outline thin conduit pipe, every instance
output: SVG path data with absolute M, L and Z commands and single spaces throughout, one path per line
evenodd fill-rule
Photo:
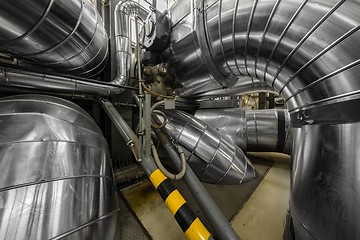
M 157 166 L 164 175 L 169 178 L 173 180 L 178 180 L 182 179 L 185 174 L 186 170 L 186 159 L 184 154 L 181 149 L 177 146 L 177 150 L 180 157 L 181 166 L 180 171 L 176 174 L 174 174 L 170 172 L 165 168 L 161 162 L 156 149 L 154 145 L 152 144 L 151 148 L 152 150 L 154 160 Z
M 50 75 L 41 73 L 30 72 L 12 68 L 4 67 L 0 67 L 0 85 L 4 87 L 10 87 L 22 89 L 26 91 L 27 89 L 33 91 L 52 91 L 60 93 L 77 95 L 75 94 L 82 94 L 90 96 L 98 96 L 109 97 L 118 94 L 121 88 L 130 89 L 132 90 L 137 89 L 127 86 L 119 86 L 99 81 L 88 79 L 81 79 Z
M 143 125 L 143 110 L 144 108 L 143 103 L 144 93 L 142 88 L 142 84 L 143 80 L 141 78 L 141 53 L 139 37 L 138 26 L 138 19 L 136 16 L 135 20 L 135 24 L 136 42 L 136 57 L 138 64 L 138 73 L 139 97 L 139 135 L 138 133 L 139 139 L 139 144 L 138 161 L 140 162 L 142 161 L 143 153 L 143 144 L 145 127 Z
M 214 229 L 215 234 L 214 235 L 220 239 L 225 240 L 235 240 L 239 238 L 212 198 L 197 177 L 191 168 L 186 162 L 186 171 L 183 179 L 185 183 L 197 202 L 205 216 L 208 221 Z M 176 151 L 174 146 L 167 135 L 163 129 L 153 129 L 156 135 L 162 144 L 166 151 L 170 159 L 170 162 L 174 165 L 176 170 L 181 168 L 179 156 Z
M 178 180 L 182 178 L 185 174 L 187 169 L 186 164 L 187 166 L 186 159 L 184 153 L 180 147 L 176 145 L 176 149 L 180 158 L 181 166 L 179 173 L 175 174 L 172 173 L 167 170 L 163 165 L 160 160 L 158 155 L 157 150 L 152 141 L 151 142 L 151 148 L 153 155 L 154 160 L 157 166 L 165 176 L 169 178 L 174 180 Z M 153 119 L 155 123 L 152 123 L 152 127 L 155 132 L 157 129 L 161 129 L 166 125 L 167 121 L 166 116 L 163 112 L 156 110 L 155 109 L 161 105 L 164 104 L 165 100 L 155 103 L 151 108 L 151 113 L 160 115 L 164 118 L 164 122 L 160 123 L 160 119 L 155 115 L 152 116 L 152 120 Z M 138 96 L 134 94 L 133 93 L 133 98 L 137 105 L 141 105 L 140 100 Z

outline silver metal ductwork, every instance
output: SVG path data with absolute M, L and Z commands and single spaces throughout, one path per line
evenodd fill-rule
M 201 90 L 199 93 L 195 93 L 188 97 L 199 99 L 203 98 L 206 99 L 218 97 L 238 96 L 258 92 L 262 92 L 277 93 L 271 86 L 264 84 L 260 84 L 261 81 L 259 81 L 250 77 L 240 77 L 235 85 L 229 88 L 225 88 L 221 87 L 212 89 L 210 88 L 205 91 Z M 193 90 L 185 88 L 179 89 L 176 90 L 182 95 L 187 95 L 187 92 Z
M 23 62 L 38 66 L 44 69 L 53 70 L 63 73 L 85 77 L 91 77 L 95 76 L 103 70 L 107 61 L 108 51 L 108 39 L 100 16 L 93 4 L 88 0 L 73 0 L 69 1 L 53 0 L 27 1 L 19 0 L 14 0 L 10 1 L 2 1 L 0 11 L 0 52 L 9 54 L 17 58 Z
M 184 112 L 175 110 L 163 110 L 168 120 L 164 130 L 172 137 L 176 144 L 183 146 L 187 150 L 188 156 L 188 163 L 200 180 L 204 182 L 219 184 L 237 184 L 249 181 L 255 177 L 255 170 L 251 163 L 240 148 L 233 144 L 231 140 L 221 134 L 211 127 L 192 116 Z
M 68 101 L 53 97 L 37 95 L 20 95 L 0 99 L 0 213 L 0 239 L 15 239 L 19 240 L 36 239 L 114 239 L 119 210 L 111 163 L 106 142 L 100 130 L 86 112 L 76 105 Z
M 129 82 L 131 64 L 132 44 L 130 32 L 131 24 L 130 17 L 140 17 L 144 21 L 148 15 L 148 11 L 138 3 L 130 0 L 126 0 L 124 1 L 120 1 L 116 6 L 114 12 L 115 41 L 116 61 L 116 65 L 117 75 L 111 83 L 118 85 L 127 85 Z
M 286 100 L 295 134 L 294 139 L 292 177 L 291 212 L 296 239 L 360 239 L 360 230 L 358 223 L 360 216 L 360 196 L 358 163 L 360 158 L 357 139 L 360 132 L 360 115 L 357 110 L 360 103 L 360 64 L 360 17 L 359 13 L 360 2 L 355 0 L 271 0 L 267 1 L 257 0 L 199 0 L 195 1 L 178 1 L 171 10 L 173 25 L 171 47 L 164 52 L 163 57 L 184 87 L 188 95 L 207 91 L 207 86 L 212 85 L 227 87 L 234 85 L 237 77 L 248 76 L 255 80 L 254 87 L 261 85 L 265 82 L 276 90 Z
M 21 91 L 29 93 L 33 91 L 37 93 L 38 92 L 55 94 L 73 97 L 84 97 L 88 96 L 92 97 L 96 96 L 107 97 L 115 95 L 119 93 L 121 89 L 114 85 L 105 83 L 93 82 L 89 81 L 89 79 L 84 80 L 66 77 L 45 74 L 4 67 L 0 67 L 0 85 L 3 90 L 6 89 L 12 91 Z
M 195 113 L 195 117 L 207 124 L 213 127 L 221 133 L 229 138 L 244 151 L 265 152 L 263 151 L 274 152 L 280 152 L 289 154 L 291 152 L 292 144 L 292 138 L 290 122 L 290 116 L 287 110 L 281 109 L 251 110 L 246 110 L 239 108 L 229 108 L 227 109 L 211 109 L 199 110 Z

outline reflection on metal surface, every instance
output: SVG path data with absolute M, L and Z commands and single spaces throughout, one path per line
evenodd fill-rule
M 196 111 L 194 116 L 205 123 L 211 126 L 221 133 L 221 134 L 226 136 L 231 139 L 233 143 L 240 147 L 243 151 L 247 151 L 247 145 L 248 147 L 247 138 L 247 123 L 245 115 L 245 110 L 238 108 L 219 108 L 215 109 L 208 109 L 200 110 Z
M 115 40 L 116 62 L 117 75 L 111 83 L 118 85 L 124 85 L 129 82 L 130 70 L 130 66 L 132 50 L 132 46 L 130 32 L 131 25 L 130 18 L 135 16 L 140 17 L 144 22 L 147 16 L 148 11 L 138 3 L 130 0 L 119 1 L 119 2 L 116 6 L 114 12 Z
M 262 1 L 222 0 L 211 4 L 207 1 L 197 1 L 198 7 L 192 12 L 193 16 L 191 20 L 196 29 L 179 40 L 173 40 L 171 47 L 163 53 L 163 59 L 167 61 L 184 88 L 181 92 L 190 95 L 205 92 L 207 86 L 216 86 L 216 77 L 209 73 L 210 65 L 205 63 L 207 49 L 201 47 L 203 41 L 207 41 L 207 48 L 210 48 L 211 57 L 218 70 L 228 77 L 235 76 L 247 81 L 247 77 L 253 80 L 254 89 L 262 87 L 266 83 L 271 86 L 285 98 L 290 110 L 309 107 L 313 105 L 321 104 L 333 98 L 344 101 L 359 88 L 356 78 L 360 61 L 358 54 L 360 50 L 355 43 L 359 37 L 360 18 L 357 13 L 360 7 L 358 2 L 354 1 L 334 0 L 324 2 L 319 0 L 309 1 L 297 1 L 293 0 L 281 1 Z M 181 34 L 180 21 L 173 30 L 173 35 Z M 339 85 L 340 79 L 346 79 L 346 84 Z
M 246 111 L 245 113 L 247 124 L 247 141 L 248 151 L 267 151 L 287 153 L 289 154 L 291 152 L 292 144 L 292 138 L 289 112 L 287 110 L 279 109 L 269 109 L 265 110 L 260 110 Z
M 300 239 L 321 239 L 358 239 L 360 232 L 358 225 L 360 218 L 360 210 L 358 206 L 360 202 L 359 187 L 360 182 L 359 179 L 360 167 L 359 162 L 360 154 L 359 149 L 360 123 L 345 123 L 347 124 L 319 125 L 309 125 L 297 130 L 294 140 L 294 145 L 299 146 L 293 150 L 292 186 L 291 199 L 292 215 L 296 231 Z M 333 227 L 328 227 L 323 224 L 328 224 Z
M 52 75 L 43 74 L 16 69 L 3 67 L 0 66 L 0 85 L 2 89 L 7 88 L 11 90 L 14 89 L 14 90 L 21 89 L 26 92 L 35 91 L 41 91 L 47 93 L 57 93 L 62 94 L 73 97 L 76 96 L 112 96 L 119 93 L 120 89 L 113 85 L 107 85 L 107 83 L 99 83 L 91 82 L 86 80 L 82 80 Z
M 356 144 L 360 114 L 353 108 L 359 106 L 360 75 L 360 14 L 360 2 L 353 0 L 301 0 L 269 0 L 265 1 L 251 0 L 224 0 L 216 1 L 198 0 L 191 17 L 187 19 L 186 26 L 195 26 L 194 31 L 172 42 L 172 46 L 164 52 L 163 57 L 184 87 L 183 93 L 190 95 L 207 91 L 222 79 L 210 73 L 215 70 L 228 77 L 237 77 L 248 76 L 257 81 L 264 82 L 273 87 L 286 100 L 288 108 L 297 127 L 294 137 L 295 141 L 293 153 L 293 173 L 291 205 L 295 226 L 296 237 L 300 239 L 360 239 L 360 231 L 358 224 L 360 213 L 354 206 L 360 202 L 359 173 L 356 169 L 358 160 Z M 173 30 L 174 35 L 181 35 L 182 30 L 180 21 Z
M 240 77 L 237 82 L 233 87 L 227 88 L 219 88 L 211 89 L 207 91 L 203 91 L 199 93 L 194 94 L 188 97 L 199 99 L 200 98 L 212 98 L 219 97 L 234 96 L 238 96 L 256 92 L 269 92 L 276 93 L 274 89 L 270 86 L 265 84 L 261 84 L 261 81 L 248 77 Z
M 218 130 L 222 134 L 229 138 L 244 151 L 263 151 L 276 152 L 291 153 L 292 139 L 290 121 L 290 117 L 287 110 L 279 109 L 255 110 L 246 110 L 239 108 L 229 108 L 227 109 L 213 109 L 199 110 L 195 113 L 195 117 Z
M 188 151 L 188 163 L 194 171 L 201 181 L 210 183 L 227 184 L 236 184 L 249 181 L 255 177 L 255 171 L 252 165 L 241 149 L 232 143 L 232 141 L 201 121 L 186 113 L 174 110 L 163 110 L 168 119 L 165 129 L 169 135 L 173 138 L 175 142 L 183 146 Z
M 108 51 L 108 42 L 107 35 L 100 16 L 93 4 L 88 0 L 74 0 L 70 1 L 52 0 L 27 1 L 19 0 L 13 0 L 11 1 L 2 1 L 0 11 L 1 20 L 0 33 L 0 51 L 6 53 L 10 54 L 25 62 L 47 69 L 52 69 L 66 74 L 90 77 L 97 75 L 105 67 Z
M 67 239 L 113 239 L 118 217 L 118 205 L 111 164 L 106 142 L 101 132 L 89 115 L 76 105 L 70 102 L 58 98 L 38 95 L 19 95 L 0 99 L 0 123 L 1 127 L 0 148 L 0 239 L 57 239 L 61 236 Z

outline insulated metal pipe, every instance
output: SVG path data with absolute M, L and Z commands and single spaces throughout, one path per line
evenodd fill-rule
M 191 168 L 187 165 L 186 171 L 183 179 L 191 193 L 200 207 L 206 218 L 213 228 L 215 233 L 215 237 L 225 240 L 234 240 L 239 238 L 214 201 L 197 177 Z M 181 162 L 178 154 L 176 150 L 166 134 L 162 129 L 153 129 L 156 135 L 165 149 L 169 157 L 172 164 L 178 172 L 181 168 Z
M 71 102 L 58 98 L 40 95 L 18 95 L 0 99 L 0 208 L 0 239 L 17 239 L 21 240 L 34 239 L 114 239 L 117 223 L 119 219 L 119 206 L 107 144 L 100 130 L 88 114 L 78 106 Z
M 116 6 L 114 12 L 115 41 L 116 61 L 117 76 L 115 78 L 111 83 L 118 85 L 127 85 L 129 81 L 131 61 L 132 47 L 132 43 L 130 34 L 131 22 L 131 17 L 140 17 L 144 22 L 148 14 L 148 11 L 138 3 L 130 0 L 121 0 Z
M 172 16 L 185 16 L 186 22 L 180 18 L 172 19 L 177 22 L 172 31 L 174 36 L 171 47 L 164 52 L 164 56 L 179 79 L 187 79 L 196 81 L 183 81 L 183 85 L 193 89 L 199 89 L 207 83 L 213 83 L 214 79 L 223 86 L 231 85 L 234 76 L 247 76 L 264 81 L 271 86 L 285 99 L 292 118 L 292 127 L 296 128 L 294 138 L 292 178 L 291 211 L 295 224 L 296 239 L 360 239 L 360 230 L 357 225 L 360 214 L 360 209 L 354 206 L 360 202 L 359 178 L 360 171 L 354 171 L 358 161 L 357 151 L 353 144 L 348 144 L 350 139 L 358 140 L 355 136 L 360 120 L 360 114 L 356 110 L 360 103 L 360 85 L 358 79 L 360 72 L 360 14 L 360 2 L 353 0 L 300 0 L 271 0 L 267 1 L 251 0 L 199 0 L 189 6 L 197 6 L 189 9 L 184 8 L 185 14 L 178 14 Z M 211 72 L 206 77 L 198 74 Z
M 189 152 L 188 163 L 192 168 L 201 181 L 210 183 L 221 184 L 237 184 L 249 181 L 255 177 L 255 170 L 251 163 L 242 150 L 238 147 L 229 139 L 225 136 L 223 136 L 213 128 L 193 116 L 181 111 L 173 110 L 163 110 L 168 120 L 164 128 L 170 136 L 174 139 L 175 143 L 184 147 Z
M 126 86 L 119 86 L 109 83 L 90 80 L 81 80 L 76 78 L 72 78 L 64 77 L 32 72 L 16 69 L 4 67 L 0 67 L 0 86 L 8 88 L 28 90 L 59 93 L 63 94 L 67 94 L 70 96 L 74 95 L 97 96 L 109 97 L 119 93 L 121 91 L 120 87 L 134 89 Z
M 280 152 L 289 154 L 291 152 L 292 140 L 290 120 L 290 116 L 287 110 L 283 109 L 250 110 L 246 110 L 239 108 L 227 108 L 225 109 L 207 109 L 199 110 L 195 113 L 195 117 L 218 130 L 222 134 L 228 137 L 238 146 L 244 151 L 257 151 L 261 152 L 265 151 L 272 152 Z
M 52 0 L 29 1 L 17 0 L 3 1 L 0 10 L 1 21 L 0 28 L 0 52 L 9 54 L 17 58 L 23 62 L 38 66 L 42 68 L 78 76 L 91 77 L 95 76 L 102 71 L 106 64 L 108 52 L 108 39 L 100 16 L 93 4 L 88 0 L 74 0 L 70 1 Z
M 291 131 L 290 116 L 288 110 L 280 109 L 267 109 L 265 110 L 253 110 L 245 111 L 245 115 L 247 124 L 247 151 L 263 151 L 280 152 L 290 154 L 292 146 L 292 138 Z

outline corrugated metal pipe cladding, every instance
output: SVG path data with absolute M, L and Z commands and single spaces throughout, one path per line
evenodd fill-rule
M 355 0 L 272 0 L 268 1 L 254 0 L 199 0 L 189 7 L 178 0 L 172 10 L 175 17 L 172 32 L 171 46 L 164 52 L 162 56 L 187 91 L 182 92 L 187 95 L 204 92 L 211 86 L 230 87 L 235 85 L 245 77 L 251 77 L 254 91 L 264 83 L 268 84 L 285 99 L 290 113 L 294 141 L 292 153 L 291 196 L 290 205 L 296 239 L 326 240 L 347 239 L 360 239 L 360 229 L 358 225 L 360 218 L 360 189 L 359 152 L 360 120 L 359 108 L 360 102 L 360 13 L 360 2 Z
M 212 127 L 204 123 L 193 116 L 184 112 L 175 110 L 163 110 L 168 120 L 165 129 L 175 142 L 185 148 L 188 158 L 188 163 L 200 180 L 204 182 L 219 184 L 237 184 L 249 181 L 255 177 L 255 170 L 251 163 L 242 150 L 238 147 L 227 137 L 222 135 Z
M 207 109 L 195 111 L 195 117 L 207 124 L 213 127 L 221 133 L 229 138 L 244 151 L 265 152 L 263 151 L 274 152 L 280 152 L 289 154 L 291 152 L 292 142 L 292 138 L 289 112 L 285 109 L 247 110 L 239 108 L 226 108 L 224 109 Z
M 58 98 L 39 95 L 20 95 L 0 99 L 0 235 L 0 239 L 14 239 L 18 240 L 39 239 L 70 239 L 77 240 L 81 239 L 96 240 L 100 239 L 113 240 L 119 216 L 119 206 L 107 144 L 100 130 L 88 114 L 74 103 Z
M 108 38 L 101 17 L 93 4 L 88 0 L 73 0 L 69 1 L 55 0 L 40 0 L 34 1 L 13 0 L 9 1 L 2 1 L 0 11 L 1 20 L 0 29 L 0 51 L 11 55 L 19 59 L 25 64 L 30 64 L 48 70 L 53 70 L 57 72 L 84 77 L 93 77 L 100 73 L 105 67 L 107 61 L 108 51 Z

